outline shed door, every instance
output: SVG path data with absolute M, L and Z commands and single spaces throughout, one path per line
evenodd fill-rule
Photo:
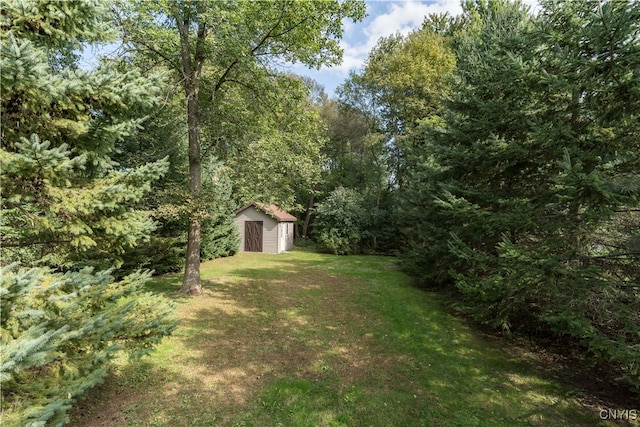
M 263 221 L 245 221 L 245 243 L 244 245 L 245 251 L 262 252 L 263 230 Z

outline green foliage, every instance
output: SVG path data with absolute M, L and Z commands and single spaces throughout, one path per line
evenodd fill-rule
M 236 206 L 232 199 L 232 187 L 227 168 L 219 161 L 211 160 L 205 167 L 203 188 L 207 205 L 207 213 L 203 220 L 202 227 L 202 238 L 201 257 L 205 260 L 234 255 L 239 250 L 240 237 L 234 214 Z
M 402 245 L 397 228 L 397 199 L 404 192 L 411 172 L 416 166 L 416 152 L 423 143 L 421 132 L 425 122 L 436 120 L 442 110 L 443 100 L 449 91 L 451 73 L 455 64 L 455 58 L 446 38 L 426 26 L 405 36 L 399 34 L 381 39 L 371 52 L 362 71 L 352 73 L 339 90 L 340 102 L 325 103 L 321 112 L 329 127 L 330 141 L 325 149 L 328 159 L 326 186 L 325 194 L 342 185 L 357 190 L 361 195 L 368 214 L 367 224 L 359 238 L 363 249 L 393 253 Z
M 97 179 L 89 180 L 82 173 L 88 160 L 86 154 L 74 155 L 65 143 L 53 148 L 50 141 L 43 141 L 34 133 L 28 141 L 25 137 L 13 144 L 15 151 L 1 151 L 3 185 L 3 215 L 0 226 L 3 231 L 3 261 L 35 262 L 64 267 L 84 265 L 108 266 L 121 264 L 124 251 L 146 237 L 155 228 L 153 222 L 146 213 L 127 209 L 127 205 L 140 199 L 149 191 L 151 181 L 157 179 L 166 169 L 166 162 L 162 161 L 142 166 L 132 171 L 110 170 Z
M 211 259 L 234 254 L 237 250 L 238 232 L 233 220 L 233 213 L 236 206 L 232 199 L 232 191 L 229 168 L 212 159 L 203 163 L 203 194 L 198 205 L 189 197 L 187 189 L 188 181 L 184 173 L 188 163 L 186 150 L 185 125 L 181 112 L 180 97 L 172 91 L 171 84 L 164 86 L 168 98 L 145 123 L 145 130 L 118 144 L 119 151 L 113 156 L 122 167 L 131 168 L 166 157 L 169 163 L 169 170 L 161 179 L 154 182 L 150 194 L 136 204 L 136 208 L 149 212 L 158 227 L 149 238 L 135 247 L 127 250 L 120 273 L 133 271 L 139 268 L 151 269 L 156 274 L 181 271 L 184 265 L 188 220 L 191 210 L 198 210 L 202 216 L 202 242 L 201 255 L 203 259 Z M 133 60 L 144 64 L 147 59 L 138 55 Z
M 98 39 L 97 35 L 87 37 L 85 29 L 102 30 L 108 11 L 94 2 L 51 4 L 50 16 L 37 11 L 47 2 L 13 2 L 3 15 L 2 54 L 2 134 L 3 212 L 7 212 L 2 218 L 3 242 L 2 249 L 4 262 L 43 260 L 53 265 L 67 266 L 79 262 L 104 266 L 122 262 L 121 255 L 125 249 L 134 245 L 153 229 L 153 224 L 146 214 L 125 209 L 127 205 L 139 199 L 150 188 L 148 184 L 166 172 L 166 161 L 161 161 L 128 171 L 116 169 L 110 156 L 118 142 L 140 127 L 141 119 L 130 115 L 129 110 L 145 112 L 156 102 L 160 84 L 159 76 L 143 77 L 137 68 L 121 73 L 106 64 L 91 72 L 69 68 L 53 70 L 50 58 L 64 46 L 72 48 L 82 41 Z M 79 30 L 77 22 L 70 23 L 72 15 L 78 13 L 77 20 L 83 19 L 89 9 L 94 11 L 85 28 Z M 45 32 L 52 36 L 43 38 L 33 33 L 34 22 L 41 23 Z M 66 28 L 77 32 L 66 35 Z
M 0 373 L 2 384 L 2 412 L 8 424 L 38 426 L 64 424 L 69 407 L 87 390 L 103 380 L 110 360 L 121 350 L 136 358 L 146 353 L 175 327 L 171 305 L 165 298 L 141 292 L 150 273 L 135 272 L 117 281 L 114 276 L 127 250 L 146 240 L 156 226 L 148 213 L 133 208 L 151 190 L 151 183 L 167 172 L 166 158 L 130 168 L 119 167 L 111 158 L 117 144 L 131 135 L 142 124 L 141 116 L 157 103 L 161 80 L 157 74 L 146 78 L 134 67 L 123 73 L 106 63 L 94 71 L 77 70 L 72 52 L 84 42 L 94 42 L 111 33 L 108 23 L 109 11 L 102 3 L 91 1 L 56 2 L 40 1 L 3 2 L 1 42 L 2 77 L 0 170 L 2 175 L 0 230 L 3 236 L 0 251 L 2 267 L 0 345 L 3 358 Z
M 297 76 L 271 73 L 272 77 L 268 79 L 269 93 L 260 97 L 262 102 L 255 106 L 255 93 L 237 88 L 224 90 L 220 95 L 226 97 L 215 106 L 215 114 L 207 117 L 207 127 L 212 130 L 223 128 L 228 130 L 228 134 L 219 137 L 215 152 L 225 160 L 234 186 L 234 195 L 240 204 L 256 200 L 272 201 L 286 211 L 298 207 L 299 201 L 295 199 L 296 189 L 307 190 L 321 181 L 321 168 L 324 162 L 322 150 L 326 143 L 325 131 L 318 113 L 311 104 L 309 87 Z M 239 122 L 237 117 L 229 117 L 229 108 L 243 110 L 237 113 L 245 115 Z
M 432 31 L 428 27 L 413 32 L 406 36 L 394 35 L 379 40 L 376 46 L 370 53 L 362 73 L 351 73 L 350 77 L 340 89 L 340 97 L 346 104 L 358 109 L 367 115 L 373 126 L 371 131 L 382 135 L 377 135 L 385 150 L 382 155 L 390 171 L 389 178 L 396 187 L 403 188 L 407 173 L 412 169 L 411 148 L 418 142 L 414 136 L 414 132 L 419 126 L 420 121 L 439 114 L 442 109 L 442 102 L 449 91 L 449 78 L 455 64 L 455 58 L 449 46 L 446 38 Z
M 184 265 L 186 234 L 186 208 L 188 204 L 188 197 L 186 189 L 188 180 L 184 173 L 188 161 L 186 152 L 185 123 L 181 115 L 182 103 L 174 87 L 168 82 L 162 87 L 162 92 L 166 94 L 165 102 L 155 109 L 152 116 L 144 123 L 144 130 L 118 143 L 118 151 L 112 156 L 122 168 L 132 168 L 164 158 L 168 159 L 168 172 L 161 178 L 153 183 L 150 193 L 136 204 L 137 209 L 148 212 L 155 222 L 157 227 L 147 240 L 128 250 L 123 258 L 124 263 L 118 273 L 127 273 L 140 268 L 153 270 L 155 274 L 160 274 L 179 271 Z M 150 66 L 138 56 L 133 56 L 132 61 L 144 68 Z M 130 67 L 126 64 L 116 63 L 117 68 Z
M 328 197 L 315 208 L 316 215 L 314 233 L 319 245 L 335 254 L 347 254 L 357 252 L 364 237 L 364 231 L 368 220 L 368 216 L 363 204 L 363 197 L 355 190 L 340 187 L 330 193 Z
M 593 362 L 611 362 L 632 385 L 639 386 L 640 302 L 638 292 L 640 255 L 631 244 L 640 220 L 637 216 L 640 104 L 628 95 L 640 93 L 638 28 L 640 5 L 632 2 L 547 2 L 536 19 L 519 4 L 500 1 L 478 1 L 465 4 L 464 28 L 453 33 L 457 59 L 456 82 L 443 121 L 425 122 L 423 132 L 424 149 L 417 150 L 417 161 L 403 199 L 401 228 L 408 244 L 403 259 L 407 269 L 429 283 L 453 287 L 461 298 L 460 304 L 481 321 L 506 330 L 561 337 L 588 349 Z
M 152 216 L 158 224 L 158 228 L 148 240 L 127 251 L 122 271 L 130 271 L 139 268 L 152 269 L 155 274 L 161 274 L 180 271 L 184 266 L 185 249 L 187 238 L 185 230 L 188 223 L 189 214 L 193 209 L 201 213 L 201 232 L 202 238 L 201 257 L 208 260 L 233 255 L 238 251 L 240 240 L 234 214 L 236 205 L 232 198 L 232 188 L 227 167 L 220 162 L 212 159 L 204 167 L 203 195 L 198 205 L 190 201 L 183 188 L 167 181 L 157 184 L 155 198 L 144 200 L 144 208 L 150 210 Z M 180 170 L 180 163 L 175 167 Z
M 349 85 L 360 85 L 375 106 L 379 108 L 380 119 L 387 132 L 399 134 L 408 132 L 417 125 L 416 121 L 440 111 L 442 97 L 449 91 L 447 77 L 455 65 L 455 57 L 448 47 L 445 38 L 427 29 L 422 29 L 413 32 L 406 36 L 394 35 L 381 39 L 369 55 L 362 75 L 353 74 L 345 89 L 349 89 Z M 348 94 L 343 89 L 343 94 Z
M 292 197 L 281 192 L 278 184 L 287 180 L 269 179 L 268 168 L 270 161 L 286 159 L 271 172 L 277 177 L 299 171 L 281 170 L 288 165 L 287 158 L 294 158 L 294 165 L 307 165 L 315 160 L 299 162 L 310 144 L 312 152 L 320 139 L 305 132 L 294 132 L 303 138 L 288 139 L 285 130 L 272 126 L 280 132 L 266 132 L 259 126 L 257 130 L 252 127 L 271 111 L 278 121 L 283 115 L 288 123 L 298 115 L 281 114 L 290 106 L 282 103 L 274 105 L 270 95 L 274 93 L 296 105 L 298 91 L 286 92 L 279 83 L 285 79 L 275 70 L 282 62 L 291 63 L 299 62 L 312 67 L 337 64 L 343 58 L 340 43 L 344 19 L 361 20 L 366 6 L 362 0 L 290 1 L 203 1 L 193 2 L 177 0 L 151 3 L 146 1 L 124 2 L 118 9 L 119 19 L 129 41 L 141 52 L 152 55 L 158 65 L 162 63 L 171 70 L 179 85 L 184 89 L 189 149 L 189 196 L 197 202 L 202 193 L 203 135 L 209 138 L 207 146 L 223 161 L 234 161 L 229 155 L 229 146 L 243 157 L 236 163 L 246 170 L 250 164 L 261 168 L 256 175 L 262 178 L 260 184 L 248 190 L 260 189 L 261 183 L 270 181 L 261 200 L 276 201 L 285 209 L 293 204 Z M 190 212 L 186 264 L 182 292 L 201 293 L 199 265 L 200 233 L 199 212 Z M 314 168 L 302 167 L 301 179 L 313 176 L 319 165 Z M 244 138 L 244 143 L 237 151 L 235 145 Z M 304 119 L 303 128 L 308 127 L 309 121 Z M 247 186 L 241 185 L 240 190 L 247 190 Z M 256 160 L 255 155 L 266 155 Z M 273 91 L 272 85 L 280 90 Z
M 149 273 L 135 273 L 115 282 L 109 270 L 97 272 L 90 268 L 58 274 L 44 267 L 20 268 L 13 264 L 2 269 L 2 277 L 0 314 L 3 320 L 2 333 L 2 361 L 0 372 L 3 388 L 3 410 L 16 424 L 33 426 L 62 425 L 67 418 L 66 413 L 79 397 L 105 377 L 110 360 L 122 349 L 136 358 L 145 354 L 176 326 L 172 320 L 173 306 L 164 297 L 142 292 L 143 285 L 149 278 Z

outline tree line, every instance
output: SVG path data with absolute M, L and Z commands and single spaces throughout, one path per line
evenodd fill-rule
M 111 359 L 123 352 L 137 359 L 176 328 L 171 301 L 143 288 L 152 274 L 186 268 L 183 293 L 200 293 L 199 260 L 235 253 L 239 241 L 232 215 L 239 199 L 279 200 L 285 209 L 294 206 L 293 187 L 309 186 L 318 179 L 320 147 L 325 140 L 302 79 L 279 71 L 280 61 L 300 62 L 312 66 L 339 63 L 343 19 L 360 20 L 365 10 L 361 1 L 159 1 L 127 1 L 108 3 L 97 0 L 58 1 L 22 0 L 3 4 L 1 18 L 2 145 L 0 152 L 2 180 L 1 252 L 2 282 L 0 293 L 2 362 L 1 367 L 3 421 L 10 425 L 63 425 L 74 402 L 106 376 Z M 80 68 L 81 49 L 89 44 L 119 43 L 122 55 L 103 59 L 91 70 Z
M 108 362 L 120 351 L 140 357 L 176 327 L 171 301 L 143 290 L 151 274 L 185 270 L 182 293 L 200 294 L 199 261 L 235 254 L 239 241 L 232 212 L 247 201 L 273 202 L 298 216 L 298 241 L 336 254 L 377 253 L 393 254 L 420 285 L 449 292 L 456 307 L 482 323 L 503 331 L 553 339 L 584 350 L 587 360 L 614 368 L 615 375 L 632 387 L 640 387 L 640 221 L 638 196 L 640 187 L 640 4 L 632 1 L 543 1 L 536 15 L 516 0 L 467 0 L 460 16 L 431 15 L 417 31 L 381 38 L 360 70 L 352 72 L 333 99 L 314 81 L 282 71 L 285 63 L 299 62 L 312 67 L 339 64 L 343 19 L 362 20 L 366 11 L 362 1 L 122 1 L 110 5 L 92 0 L 61 2 L 26 0 L 7 4 L 2 13 L 2 146 L 1 287 L 3 409 L 23 425 L 61 425 L 74 401 L 106 375 Z M 79 50 L 87 44 L 118 42 L 121 55 L 105 58 L 92 70 L 79 68 Z
M 554 341 L 580 349 L 591 364 L 611 367 L 612 376 L 636 389 L 640 384 L 640 215 L 638 210 L 640 183 L 640 4 L 629 1 L 541 1 L 541 10 L 535 15 L 517 1 L 464 1 L 461 16 L 428 16 L 420 29 L 406 36 L 396 35 L 379 40 L 362 70 L 352 74 L 339 91 L 340 108 L 363 118 L 361 140 L 348 137 L 332 157 L 332 167 L 344 180 L 344 189 L 332 190 L 317 206 L 319 241 L 338 254 L 365 249 L 397 253 L 404 269 L 423 285 L 451 292 L 455 306 L 480 322 L 509 334 L 516 333 Z M 359 219 L 356 234 L 350 225 L 340 228 L 338 217 Z M 365 162 L 363 167 L 352 167 L 351 162 Z M 335 224 L 327 234 L 326 221 Z

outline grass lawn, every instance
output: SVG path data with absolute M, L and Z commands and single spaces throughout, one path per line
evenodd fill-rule
M 136 363 L 117 362 L 105 383 L 97 388 L 72 412 L 72 426 L 483 426 L 582 426 L 615 425 L 612 421 L 601 421 L 596 407 L 590 410 L 580 404 L 576 392 L 540 375 L 539 370 L 493 340 L 477 332 L 446 312 L 438 295 L 411 287 L 409 278 L 395 268 L 394 258 L 367 256 L 340 257 L 299 250 L 280 255 L 246 253 L 202 264 L 205 294 L 195 298 L 178 295 L 180 275 L 160 277 L 147 285 L 152 291 L 165 293 L 178 303 L 179 328 L 149 356 Z

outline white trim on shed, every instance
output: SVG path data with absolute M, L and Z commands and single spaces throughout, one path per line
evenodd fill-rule
M 235 218 L 241 238 L 240 245 L 240 252 L 248 251 L 270 253 L 281 253 L 293 248 L 295 217 L 281 210 L 276 205 L 268 205 L 254 202 L 246 205 L 235 211 Z

